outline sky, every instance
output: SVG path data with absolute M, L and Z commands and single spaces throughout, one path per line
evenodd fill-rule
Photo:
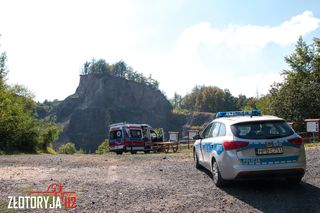
M 320 9 L 318 1 L 298 0 L 176 0 L 19 0 L 0 0 L 0 52 L 7 52 L 9 73 L 7 78 L 9 84 L 23 84 L 34 94 L 37 101 L 52 100 L 56 99 L 61 100 L 74 93 L 79 83 L 81 68 L 86 61 L 103 58 L 110 64 L 123 60 L 135 70 L 147 76 L 151 75 L 160 82 L 160 88 L 170 99 L 176 91 L 180 96 L 189 93 L 195 85 L 217 86 L 223 89 L 229 89 L 235 97 L 242 93 L 248 97 L 267 94 L 271 84 L 282 81 L 281 72 L 288 67 L 283 58 L 293 53 L 296 42 L 300 35 L 309 45 L 314 37 L 320 37 Z

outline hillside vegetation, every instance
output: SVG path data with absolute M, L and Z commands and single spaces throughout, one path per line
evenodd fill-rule
M 114 64 L 110 64 L 105 61 L 104 59 L 100 59 L 98 60 L 92 59 L 90 62 L 88 61 L 84 63 L 82 70 L 82 75 L 97 74 L 107 74 L 127 80 L 135 81 L 135 82 L 146 85 L 154 89 L 159 89 L 159 83 L 157 80 L 153 79 L 151 75 L 148 76 L 150 77 L 145 77 L 143 74 L 133 70 L 133 68 L 128 66 L 125 62 L 121 61 L 118 62 Z
M 5 52 L 0 52 L 0 154 L 11 153 L 18 153 L 22 152 L 26 153 L 45 152 L 52 152 L 51 143 L 59 137 L 60 128 L 57 124 L 56 126 L 54 117 L 50 117 L 42 120 L 36 117 L 33 112 L 37 104 L 33 99 L 33 95 L 24 87 L 20 85 L 9 86 L 6 82 L 6 78 L 8 71 L 6 64 L 7 57 Z

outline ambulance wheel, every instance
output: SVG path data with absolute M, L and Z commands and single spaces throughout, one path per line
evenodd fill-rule
M 117 151 L 116 154 L 118 155 L 122 155 L 124 153 L 121 151 Z
M 225 180 L 221 177 L 221 174 L 217 163 L 214 158 L 212 161 L 212 168 L 211 170 L 212 174 L 212 178 L 215 185 L 220 188 L 221 186 L 222 188 L 225 184 Z
M 137 151 L 131 151 L 131 154 L 137 154 Z
M 145 154 L 149 154 L 150 152 L 150 150 L 148 150 L 144 151 Z

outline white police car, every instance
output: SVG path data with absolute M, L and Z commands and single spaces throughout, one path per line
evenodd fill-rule
M 227 180 L 234 180 L 264 178 L 264 179 L 273 178 L 284 178 L 292 183 L 299 183 L 305 173 L 306 163 L 305 152 L 302 139 L 283 119 L 273 116 L 262 116 L 260 110 L 253 110 L 251 111 L 218 112 L 215 119 L 203 130 L 201 135 L 195 135 L 196 141 L 194 145 L 194 158 L 197 169 L 202 166 L 211 171 L 215 185 L 219 187 L 223 186 Z

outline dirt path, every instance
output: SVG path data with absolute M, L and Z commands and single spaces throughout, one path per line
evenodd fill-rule
M 65 190 L 77 192 L 77 206 L 74 212 L 219 212 L 223 211 L 232 212 L 320 212 L 320 147 L 307 150 L 308 170 L 301 185 L 295 186 L 288 185 L 283 182 L 258 181 L 242 182 L 236 182 L 223 189 L 219 189 L 214 186 L 208 173 L 194 168 L 193 161 L 190 154 L 164 155 L 166 154 L 132 155 L 119 156 L 113 155 L 96 156 L 92 155 L 76 155 L 72 156 L 64 155 L 32 155 L 10 156 L 0 156 L 0 203 L 2 212 L 8 201 L 8 196 L 14 196 L 25 195 L 32 191 L 45 191 L 48 185 L 55 181 L 61 182 Z

